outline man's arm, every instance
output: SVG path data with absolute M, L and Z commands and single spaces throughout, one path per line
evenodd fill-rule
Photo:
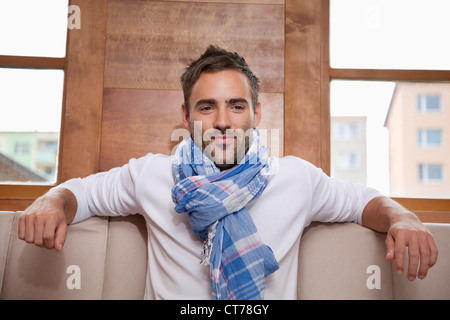
M 416 276 L 420 279 L 424 279 L 429 269 L 437 262 L 438 252 L 433 236 L 414 214 L 404 208 L 399 204 L 393 200 L 387 197 L 376 197 L 367 204 L 362 215 L 362 225 L 379 232 L 387 232 L 387 237 L 386 241 L 387 253 L 386 258 L 389 260 L 395 259 L 395 267 L 398 274 L 403 273 L 404 265 L 405 248 L 408 247 L 408 251 L 409 259 L 407 277 L 410 281 L 415 280 Z
M 73 221 L 77 210 L 77 201 L 73 193 L 67 189 L 63 188 L 54 188 L 38 199 L 20 215 L 18 226 L 18 237 L 28 243 L 33 243 L 38 246 L 61 251 L 65 241 L 67 232 L 67 225 Z

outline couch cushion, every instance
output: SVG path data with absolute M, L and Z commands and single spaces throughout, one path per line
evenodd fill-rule
M 301 242 L 299 260 L 298 299 L 392 299 L 392 281 L 390 265 L 385 258 L 385 234 L 378 233 L 354 223 L 314 224 L 305 229 Z M 377 282 L 381 285 L 379 289 L 374 286 Z
M 17 237 L 17 228 L 19 213 L 15 213 L 12 229 L 1 297 L 3 299 L 102 299 L 102 293 L 108 226 L 108 218 L 92 218 L 82 223 L 69 226 L 66 242 L 62 251 L 58 252 L 28 244 Z M 80 288 L 75 287 L 79 284 Z
M 145 282 L 147 271 L 147 231 L 144 218 L 140 215 L 112 218 L 109 225 L 108 242 L 108 246 L 106 256 L 106 261 L 103 294 L 103 299 L 143 299 L 145 288 Z
M 6 262 L 8 251 L 12 225 L 14 218 L 14 214 L 11 212 L 0 211 L 0 297 L 1 295 L 1 290 L 3 282 L 5 266 L 6 266 Z

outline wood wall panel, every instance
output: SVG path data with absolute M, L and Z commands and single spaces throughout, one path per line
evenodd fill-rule
M 129 159 L 143 156 L 150 152 L 156 153 L 170 154 L 182 138 L 188 135 L 188 131 L 184 129 L 181 119 L 181 105 L 183 100 L 182 91 L 123 89 L 105 88 L 104 93 L 104 101 L 102 123 L 101 148 L 99 170 L 104 171 L 127 163 Z M 283 155 L 283 145 L 272 145 L 277 141 L 282 142 L 283 128 L 283 94 L 277 93 L 267 94 L 261 93 L 260 100 L 264 110 L 260 126 L 267 138 L 267 145 L 274 148 L 274 155 Z M 271 137 L 278 133 L 278 137 Z
M 180 90 L 179 79 L 186 66 L 200 55 L 210 43 L 241 53 L 261 80 L 261 92 L 284 92 L 284 5 L 176 2 L 121 0 L 108 0 L 105 66 L 105 87 L 118 88 L 137 88 L 163 90 Z
M 181 120 L 181 104 L 183 99 L 181 91 L 157 90 L 115 89 L 104 89 L 104 109 L 102 121 L 102 129 L 100 171 L 108 170 L 113 167 L 125 164 L 131 158 L 137 158 L 150 152 L 157 153 L 169 154 L 176 142 L 171 141 L 172 132 L 176 129 L 183 127 Z
M 82 10 L 82 29 L 71 29 L 68 35 L 68 48 L 65 84 L 65 102 L 63 106 L 63 114 L 61 136 L 61 141 L 58 172 L 58 183 L 72 178 L 85 176 L 97 172 L 99 159 L 102 105 L 103 97 L 103 82 L 106 18 L 106 0 L 72 0 L 71 4 L 78 5 Z
M 284 1 L 261 1 L 261 3 L 231 3 L 240 1 L 213 3 L 119 0 L 109 0 L 107 10 L 106 47 L 105 52 L 104 93 L 99 171 L 103 171 L 126 163 L 130 158 L 142 156 L 150 152 L 155 153 L 170 154 L 179 141 L 172 141 L 171 137 L 175 129 L 182 129 L 180 110 L 183 99 L 179 78 L 188 64 L 199 57 L 209 44 L 215 44 L 243 55 L 252 69 L 261 80 L 260 100 L 263 106 L 263 118 L 259 127 L 264 133 L 269 147 L 273 147 L 273 155 L 283 156 L 284 118 Z
M 322 7 L 317 4 L 318 0 L 288 0 L 286 4 L 286 44 L 285 53 L 286 57 L 285 66 L 285 131 L 284 140 L 285 154 L 301 157 L 317 166 L 322 167 L 322 144 L 329 141 L 328 129 L 322 126 L 327 125 L 322 117 L 329 117 L 329 111 L 328 106 L 322 104 L 321 88 L 322 84 L 321 54 L 322 44 L 321 40 L 322 32 Z

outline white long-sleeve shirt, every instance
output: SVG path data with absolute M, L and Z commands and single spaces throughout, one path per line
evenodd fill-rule
M 211 299 L 209 266 L 200 265 L 202 244 L 202 240 L 192 232 L 186 214 L 179 214 L 174 211 L 174 204 L 171 198 L 171 190 L 175 183 L 173 178 L 171 157 L 159 154 L 149 154 L 141 158 L 132 160 L 124 166 L 90 176 L 86 178 L 69 180 L 59 186 L 71 190 L 77 199 L 78 209 L 73 223 L 80 222 L 94 215 L 105 216 L 125 215 L 139 213 L 145 217 L 148 233 L 148 264 L 145 299 Z M 297 299 L 297 275 L 299 246 L 302 232 L 312 221 L 331 222 L 352 221 L 361 224 L 362 211 L 369 201 L 380 194 L 375 190 L 361 185 L 330 178 L 319 169 L 304 160 L 290 156 L 279 159 L 279 167 L 277 173 L 270 176 L 267 186 L 259 196 L 246 206 L 264 243 L 272 249 L 279 264 L 279 269 L 266 278 L 265 299 Z

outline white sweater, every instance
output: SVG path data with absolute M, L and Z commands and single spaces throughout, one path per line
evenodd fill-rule
M 145 217 L 148 231 L 148 264 L 145 299 L 211 299 L 209 266 L 200 265 L 202 241 L 199 237 L 192 233 L 186 215 L 175 213 L 170 191 L 174 185 L 170 155 L 150 154 L 144 157 L 132 160 L 122 167 L 80 179 L 69 180 L 57 187 L 65 187 L 73 192 L 78 202 L 78 209 L 73 223 L 80 222 L 94 215 L 105 216 L 125 215 L 139 213 Z M 270 177 L 265 190 L 255 199 L 246 206 L 264 243 L 272 249 L 281 268 L 266 278 L 265 299 L 297 299 L 297 286 L 298 252 L 302 232 L 312 221 L 331 222 L 352 221 L 361 224 L 362 211 L 369 201 L 380 194 L 375 190 L 361 185 L 330 178 L 319 169 L 304 160 L 294 157 L 286 157 L 279 159 L 279 171 Z

